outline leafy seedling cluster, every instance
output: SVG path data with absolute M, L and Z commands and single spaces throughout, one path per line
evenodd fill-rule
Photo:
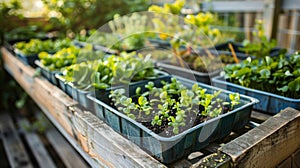
M 298 52 L 297 52 L 289 57 L 282 55 L 278 57 L 272 57 L 267 56 L 260 60 L 252 60 L 250 57 L 246 60 L 238 64 L 227 65 L 224 69 L 224 75 L 226 80 L 230 82 L 250 88 L 256 89 L 272 93 L 291 98 L 299 99 L 300 97 L 299 90 L 300 92 L 300 56 Z
M 162 133 L 162 135 L 167 136 L 178 134 L 191 127 L 232 110 L 239 104 L 240 97 L 239 93 L 229 94 L 229 102 L 219 97 L 221 91 L 216 91 L 210 92 L 196 84 L 192 85 L 192 89 L 188 89 L 185 85 L 173 78 L 172 78 L 170 83 L 162 81 L 163 87 L 155 87 L 154 83 L 150 82 L 146 85 L 147 91 L 140 94 L 141 88 L 136 88 L 136 95 L 132 97 L 125 96 L 125 89 L 119 89 L 113 90 L 109 96 L 117 109 L 125 114 L 129 117 L 142 123 L 156 133 Z
M 143 80 L 150 78 L 158 77 L 154 70 L 154 65 L 150 58 L 150 55 L 144 57 L 144 56 L 135 52 L 129 53 L 123 52 L 118 56 L 114 55 L 110 55 L 94 61 L 90 61 L 84 62 L 70 66 L 65 69 L 63 73 L 66 81 L 74 83 L 77 87 L 82 89 L 84 88 L 88 89 L 93 88 L 100 89 L 104 89 L 108 88 L 113 85 L 128 84 L 131 82 Z
M 256 20 L 256 24 L 255 27 L 257 31 L 254 31 L 252 34 L 254 39 L 251 43 L 249 40 L 244 40 L 243 45 L 243 47 L 239 48 L 240 50 L 245 52 L 246 54 L 255 56 L 257 58 L 262 58 L 265 56 L 270 55 L 272 49 L 276 47 L 277 45 L 277 41 L 274 39 L 268 40 L 267 36 L 265 35 L 265 31 L 263 26 L 263 22 L 260 20 Z
M 71 40 L 67 38 L 63 39 L 59 39 L 52 41 L 54 40 L 47 40 L 43 41 L 39 39 L 32 39 L 28 42 L 23 41 L 21 42 L 16 43 L 14 46 L 15 47 L 17 51 L 26 56 L 37 54 L 41 52 L 44 52 L 53 53 L 63 48 L 68 47 L 71 45 Z

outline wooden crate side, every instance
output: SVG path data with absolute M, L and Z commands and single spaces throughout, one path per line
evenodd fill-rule
M 259 126 L 253 129 L 232 141 L 226 144 L 219 150 L 230 156 L 235 166 L 242 167 L 274 167 L 290 156 L 296 150 L 300 147 L 300 137 L 299 139 L 300 131 L 300 112 L 291 108 L 287 108 L 275 116 L 270 118 Z

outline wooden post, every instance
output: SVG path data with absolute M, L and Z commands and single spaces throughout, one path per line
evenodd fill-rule
M 281 8 L 280 9 L 282 0 L 265 0 L 265 6 L 264 15 L 263 17 L 265 30 L 266 36 L 270 39 L 276 39 L 276 35 L 278 28 L 278 20 Z
M 251 31 L 254 26 L 255 22 L 255 13 L 251 12 L 249 13 L 245 13 L 244 16 L 245 14 L 244 26 L 245 30 L 246 38 L 247 39 L 251 41 L 252 41 L 252 31 Z
M 293 10 L 292 13 L 291 19 L 289 32 L 290 42 L 289 48 L 292 50 L 295 50 L 296 48 L 296 37 L 295 33 L 298 29 L 299 24 L 300 26 L 299 21 L 299 15 L 298 17 L 299 12 L 297 10 Z
M 288 31 L 290 21 L 289 12 L 285 12 L 281 14 L 279 18 L 279 24 L 277 37 L 278 41 L 278 46 L 285 48 L 288 48 L 289 47 L 288 34 L 286 31 Z

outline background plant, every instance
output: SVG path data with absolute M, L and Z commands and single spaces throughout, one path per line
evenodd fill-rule
M 48 7 L 49 10 L 55 12 L 57 16 L 53 16 L 51 19 L 56 22 L 60 24 L 62 29 L 67 30 L 71 30 L 77 32 L 83 29 L 90 29 L 97 28 L 103 25 L 108 21 L 112 19 L 115 14 L 125 15 L 126 14 L 138 11 L 142 11 L 146 10 L 150 2 L 147 0 L 127 0 L 109 1 L 85 0 L 73 0 L 63 1 L 57 0 L 53 1 L 43 0 L 44 4 Z
M 147 30 L 148 26 L 148 22 L 147 21 L 148 17 L 145 15 L 137 13 L 133 13 L 130 15 L 121 16 L 117 13 L 112 20 L 108 22 L 108 25 L 111 31 L 111 33 L 105 32 L 100 32 L 103 30 L 96 31 L 88 40 L 88 42 L 95 44 L 99 44 L 110 48 L 121 50 L 130 50 L 139 49 L 143 47 L 145 43 L 146 38 L 148 35 Z
M 177 0 L 173 3 L 165 3 L 163 7 L 157 6 L 158 5 L 153 5 L 148 8 L 148 11 L 153 12 L 155 12 L 152 21 L 154 25 L 154 31 L 158 33 L 158 37 L 163 40 L 170 39 L 176 32 L 181 31 L 182 27 L 178 26 L 180 25 L 180 18 L 178 15 L 180 14 L 181 10 L 184 6 L 185 2 L 185 0 Z
M 300 56 L 298 52 L 297 52 L 289 57 L 282 55 L 279 57 L 272 57 L 267 56 L 260 60 L 252 60 L 250 57 L 246 60 L 238 64 L 228 65 L 224 68 L 224 72 L 225 79 L 229 81 L 246 87 L 260 90 L 296 99 L 300 98 L 299 94 L 300 88 Z
M 277 41 L 274 39 L 272 39 L 268 40 L 268 39 L 265 35 L 264 27 L 263 26 L 263 22 L 260 20 L 256 20 L 256 26 L 255 24 L 256 31 L 255 31 L 252 33 L 253 37 L 253 41 L 250 42 L 249 40 L 244 40 L 243 45 L 244 47 L 239 49 L 245 52 L 250 55 L 256 56 L 258 58 L 262 58 L 270 54 L 271 50 L 277 46 Z
M 30 39 L 29 43 L 24 41 L 15 43 L 14 47 L 16 48 L 18 52 L 22 53 L 24 55 L 30 55 L 37 54 L 41 52 L 55 53 L 54 52 L 63 49 L 61 48 L 66 48 L 70 46 L 71 46 L 71 40 L 67 38 L 63 38 L 65 39 L 49 40 L 47 40 L 43 41 L 39 39 Z

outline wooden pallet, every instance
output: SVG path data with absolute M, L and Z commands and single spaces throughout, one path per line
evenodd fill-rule
M 32 125 L 27 119 L 23 117 L 13 118 L 10 113 L 4 112 L 0 112 L 0 139 L 1 141 L 0 146 L 1 154 L 0 159 L 1 167 L 25 168 L 38 167 L 52 168 L 59 167 L 66 167 L 70 168 L 78 166 L 83 167 L 88 167 L 88 165 L 85 161 L 76 151 L 53 126 L 49 123 L 46 131 L 42 133 L 38 133 L 35 131 L 28 129 L 32 127 Z
M 92 167 L 166 167 L 137 146 L 114 131 L 102 121 L 90 112 L 80 107 L 77 102 L 73 100 L 60 90 L 41 77 L 34 77 L 35 70 L 30 67 L 23 64 L 15 57 L 4 48 L 1 48 L 5 68 L 16 80 L 32 98 L 51 121 L 80 154 L 81 154 Z M 181 160 L 171 165 L 166 165 L 169 167 L 189 167 L 216 166 L 221 165 L 226 167 L 237 166 L 250 167 L 254 166 L 259 167 L 274 167 L 279 164 L 287 158 L 300 147 L 300 112 L 289 108 L 276 115 L 267 119 L 269 116 L 254 112 L 252 114 L 254 122 L 267 120 L 257 127 L 252 129 L 252 127 L 245 128 L 244 132 L 233 133 L 222 142 L 218 142 L 198 152 L 193 153 L 187 158 Z

